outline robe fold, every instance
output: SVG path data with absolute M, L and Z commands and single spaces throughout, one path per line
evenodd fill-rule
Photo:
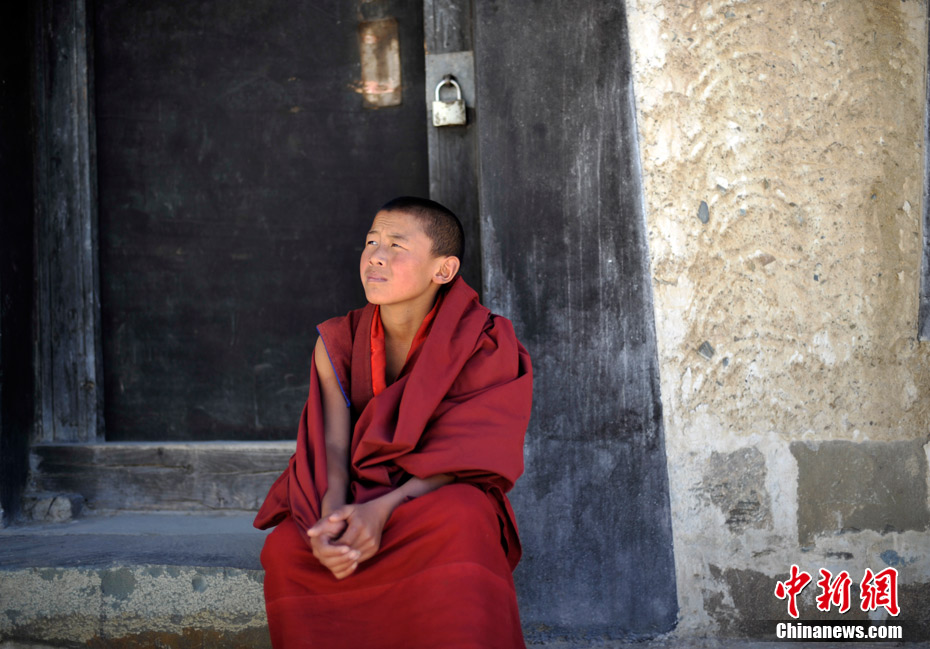
M 320 324 L 318 330 L 352 416 L 353 428 L 350 449 L 350 501 L 364 503 L 397 487 L 412 476 L 421 478 L 450 473 L 456 481 L 396 507 L 384 528 L 379 552 L 344 580 L 338 580 L 313 557 L 306 531 L 318 520 L 327 482 L 322 400 L 315 362 L 311 363 L 310 391 L 300 419 L 296 452 L 271 489 L 253 524 L 262 529 L 278 526 L 266 539 L 261 558 L 265 571 L 265 597 L 273 646 L 277 649 L 301 647 L 336 648 L 510 648 L 524 647 L 511 572 L 519 560 L 521 549 L 513 512 L 505 494 L 523 471 L 523 442 L 531 407 L 532 373 L 528 354 L 516 338 L 510 321 L 489 311 L 460 277 L 441 292 L 427 336 L 411 352 L 397 379 L 375 397 L 372 386 L 371 326 L 375 311 L 373 304 Z

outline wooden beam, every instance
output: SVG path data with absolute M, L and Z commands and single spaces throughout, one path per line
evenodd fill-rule
M 36 221 L 35 238 L 37 293 L 36 298 L 37 338 L 36 363 L 36 431 L 41 441 L 86 442 L 103 439 L 103 406 L 96 201 L 95 144 L 91 53 L 90 46 L 91 19 L 85 1 L 41 0 L 36 4 L 35 54 L 36 166 Z
M 101 511 L 124 510 L 199 510 L 214 509 L 257 510 L 275 479 L 287 468 L 289 459 L 295 449 L 295 442 L 114 443 L 102 444 L 69 444 L 38 445 L 32 448 L 35 468 L 31 484 L 35 493 L 80 494 L 90 509 Z

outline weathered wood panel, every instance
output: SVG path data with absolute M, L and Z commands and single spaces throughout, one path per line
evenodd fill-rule
M 103 438 L 103 402 L 97 234 L 95 146 L 92 75 L 89 66 L 88 40 L 91 27 L 84 0 L 73 2 L 42 0 L 36 3 L 35 89 L 36 131 L 36 217 L 35 240 L 37 293 L 36 300 L 37 336 L 37 433 L 42 441 L 90 441 Z
M 379 205 L 398 194 L 428 194 L 423 76 L 422 13 L 418 3 L 269 0 L 234 4 L 192 0 L 145 3 L 97 0 L 95 37 L 103 305 L 107 379 L 106 408 L 109 440 L 293 439 L 309 380 L 309 362 L 319 322 L 365 304 L 357 271 L 366 229 Z M 366 108 L 362 94 L 358 23 L 390 17 L 398 20 L 403 105 L 377 109 Z
M 474 15 L 473 0 L 424 0 L 424 31 L 426 51 L 430 53 L 442 53 L 473 50 Z
M 512 495 L 526 552 L 516 575 L 524 624 L 573 631 L 588 630 L 611 635 L 665 632 L 676 623 L 677 603 L 658 369 L 624 3 L 599 0 L 581 3 L 478 2 L 475 43 L 480 119 L 480 187 L 486 304 L 511 319 L 531 354 L 535 370 L 534 410 L 525 450 L 527 471 Z
M 474 88 L 474 69 L 472 64 L 473 34 L 473 10 L 471 0 L 425 0 L 423 4 L 426 57 L 426 75 L 425 92 L 427 111 L 430 115 L 425 123 L 428 135 L 429 175 L 429 196 L 455 212 L 462 222 L 466 239 L 466 249 L 463 261 L 462 274 L 466 281 L 481 294 L 482 287 L 478 193 L 477 98 Z M 435 95 L 435 87 L 445 74 L 454 74 L 462 87 L 466 106 L 467 126 L 433 127 L 431 115 L 431 104 Z M 445 65 L 452 59 L 457 65 Z
M 291 442 L 209 443 L 187 444 L 116 443 L 77 445 L 38 445 L 33 448 L 36 464 L 32 485 L 35 492 L 74 493 L 82 495 L 91 509 L 106 510 L 181 510 L 226 509 L 258 510 L 273 482 L 286 467 L 295 447 Z

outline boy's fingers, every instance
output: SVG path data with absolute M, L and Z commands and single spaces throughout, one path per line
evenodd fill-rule
M 353 565 L 343 570 L 332 571 L 335 577 L 340 580 L 344 579 L 349 576 L 354 572 L 357 567 L 357 564 L 353 564 Z
M 344 557 L 336 557 L 338 558 L 320 559 L 321 565 L 330 570 L 335 576 L 350 569 L 353 565 L 359 562 L 355 559 Z
M 327 536 L 323 536 L 318 539 L 311 540 L 311 542 L 315 555 L 319 557 L 341 556 L 348 553 L 349 548 L 340 544 L 333 543 L 331 537 Z
M 320 562 L 335 575 L 338 576 L 339 574 L 351 572 L 358 563 L 357 557 L 346 556 Z
M 312 526 L 308 529 L 307 533 L 311 538 L 321 536 L 327 535 L 331 537 L 335 537 L 339 535 L 346 525 L 344 521 L 330 521 L 327 517 L 319 520 Z
M 357 547 L 360 534 L 360 530 L 358 526 L 350 524 L 348 526 L 339 539 L 339 543 L 348 546 Z
M 318 559 L 328 562 L 333 561 L 356 561 L 360 553 L 347 545 L 326 544 L 319 548 L 315 553 Z
M 318 551 L 319 556 L 325 558 L 336 558 L 346 556 L 348 556 L 352 551 L 350 547 L 342 545 L 326 544 L 319 548 Z
M 344 506 L 335 510 L 327 517 L 326 521 L 332 522 L 345 521 L 350 515 L 353 509 L 353 506 Z
M 357 563 L 357 559 L 347 555 L 345 556 L 328 558 L 320 562 L 332 571 L 344 570 L 354 563 Z

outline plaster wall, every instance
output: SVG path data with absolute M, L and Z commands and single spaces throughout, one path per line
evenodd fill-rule
M 885 0 L 872 2 L 628 0 L 628 9 L 668 461 L 681 632 L 736 633 L 747 618 L 770 619 L 786 607 L 771 592 L 793 563 L 817 577 L 817 569 L 848 570 L 856 584 L 867 567 L 877 571 L 893 564 L 899 571 L 899 588 L 913 603 L 928 595 L 930 580 L 927 453 L 930 430 L 930 343 L 917 342 L 927 44 L 927 2 L 914 0 Z

